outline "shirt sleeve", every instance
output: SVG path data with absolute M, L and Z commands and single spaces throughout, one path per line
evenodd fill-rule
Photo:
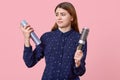
M 41 40 L 41 44 L 35 46 L 37 47 L 32 51 L 32 46 L 28 47 L 25 47 L 24 45 L 23 58 L 23 59 L 25 63 L 28 68 L 33 67 L 40 59 L 44 57 L 44 45 L 43 40 L 44 42 L 43 37 L 43 36 L 39 39 Z
M 81 58 L 81 63 L 79 67 L 76 67 L 74 63 L 74 74 L 78 76 L 82 76 L 86 71 L 85 63 L 86 65 L 85 61 L 87 53 L 87 40 L 85 44 L 82 48 L 83 54 L 82 60 Z

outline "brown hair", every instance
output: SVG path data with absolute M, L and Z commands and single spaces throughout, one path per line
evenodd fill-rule
M 67 10 L 69 14 L 73 17 L 73 20 L 71 24 L 72 29 L 73 29 L 78 32 L 79 32 L 78 23 L 77 18 L 76 11 L 74 7 L 71 3 L 67 2 L 63 2 L 59 4 L 58 4 L 55 9 L 55 11 L 54 9 L 55 13 L 57 8 L 61 8 Z M 57 26 L 56 22 L 51 30 L 52 31 L 56 30 L 58 28 L 58 24 Z

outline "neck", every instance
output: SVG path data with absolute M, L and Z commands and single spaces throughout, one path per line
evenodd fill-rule
M 58 29 L 62 32 L 64 33 L 70 31 L 71 30 L 71 26 L 67 26 L 69 27 L 59 27 Z

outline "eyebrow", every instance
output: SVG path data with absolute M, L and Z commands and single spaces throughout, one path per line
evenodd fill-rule
M 65 12 L 54 12 L 57 13 L 67 13 Z

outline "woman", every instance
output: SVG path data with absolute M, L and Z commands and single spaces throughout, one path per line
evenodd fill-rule
M 24 53 L 23 58 L 25 62 L 25 63 L 28 67 L 32 67 L 39 61 L 44 57 L 45 57 L 45 60 L 46 64 L 42 79 L 43 80 L 80 80 L 78 76 L 82 76 L 85 72 L 86 70 L 85 65 L 85 61 L 87 49 L 87 44 L 85 44 L 82 48 L 82 50 L 77 50 L 77 48 L 80 37 L 78 26 L 77 18 L 75 9 L 73 5 L 71 3 L 67 2 L 63 2 L 59 4 L 58 4 L 55 9 L 56 20 L 55 24 L 50 32 L 47 32 L 42 35 L 40 39 L 41 40 L 41 44 L 36 46 L 36 47 L 32 52 L 32 47 L 30 43 L 30 32 L 34 31 L 33 30 L 33 28 L 29 25 L 25 27 L 20 26 L 24 36 L 24 45 L 25 43 L 24 49 Z

